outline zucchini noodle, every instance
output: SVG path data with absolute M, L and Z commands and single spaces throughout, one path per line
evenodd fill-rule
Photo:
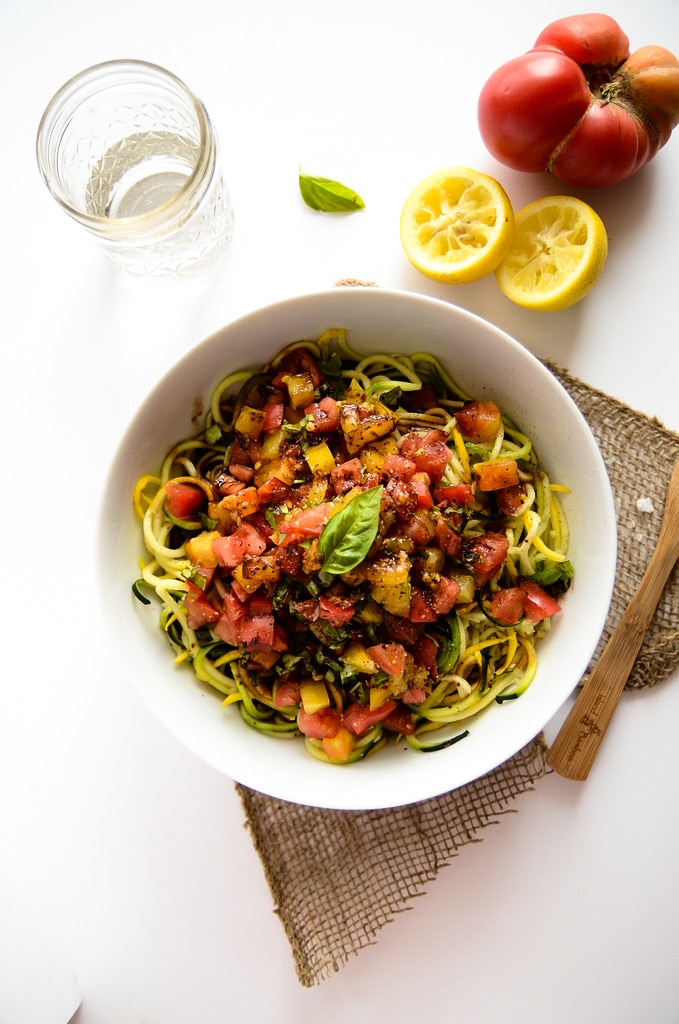
M 423 752 L 439 750 L 469 735 L 468 722 L 485 709 L 519 698 L 535 678 L 540 640 L 547 633 L 574 572 L 568 557 L 569 531 L 561 500 L 567 484 L 552 482 L 538 461 L 532 441 L 490 401 L 478 401 L 463 391 L 432 354 L 357 353 L 348 343 L 346 330 L 332 327 L 317 340 L 286 344 L 264 368 L 232 371 L 215 387 L 201 433 L 172 445 L 158 469 L 139 478 L 132 497 L 147 554 L 132 590 L 146 605 L 149 590 L 160 604 L 159 621 L 179 665 L 189 664 L 197 680 L 221 695 L 225 714 L 238 714 L 249 727 L 276 737 L 302 737 L 311 758 L 345 765 L 375 754 L 391 739 Z

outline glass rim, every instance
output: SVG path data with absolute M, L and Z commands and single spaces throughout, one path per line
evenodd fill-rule
M 216 170 L 217 156 L 217 144 L 208 113 L 202 101 L 177 75 L 160 65 L 148 61 L 131 58 L 122 58 L 101 62 L 81 70 L 66 81 L 53 95 L 47 104 L 41 117 L 36 134 L 36 159 L 41 176 L 51 195 L 70 216 L 94 233 L 129 241 L 136 235 L 157 229 L 164 229 L 163 233 L 173 230 L 180 225 L 185 216 L 187 203 L 195 201 L 196 206 L 201 202 L 208 189 Z M 150 211 L 128 217 L 103 217 L 83 211 L 69 201 L 64 192 L 55 186 L 53 171 L 56 152 L 60 140 L 53 137 L 59 126 L 64 104 L 69 100 L 77 102 L 79 91 L 88 84 L 95 85 L 99 80 L 104 88 L 107 75 L 120 73 L 120 82 L 110 84 L 124 84 L 125 79 L 141 81 L 143 75 L 163 81 L 183 95 L 189 102 L 195 114 L 200 135 L 197 161 L 186 181 L 172 197 Z M 175 211 L 175 223 L 168 220 L 168 213 Z M 205 187 L 200 187 L 209 171 Z M 70 120 L 70 115 L 63 124 L 64 128 Z

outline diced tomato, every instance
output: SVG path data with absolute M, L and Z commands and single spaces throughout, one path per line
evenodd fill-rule
M 412 622 L 433 622 L 437 620 L 438 616 L 431 603 L 426 600 L 424 592 L 415 587 L 411 587 L 411 593 L 410 612 L 409 617 Z
M 514 516 L 518 511 L 525 500 L 526 494 L 521 484 L 516 485 L 497 490 L 494 495 L 498 510 L 505 515 Z
M 276 623 L 274 626 L 274 635 L 272 645 L 272 650 L 278 652 L 288 651 L 289 645 L 288 635 L 280 624 Z
M 332 625 L 338 627 L 343 625 L 352 619 L 355 609 L 355 602 L 350 599 L 335 596 L 321 595 L 319 599 L 319 617 L 327 621 Z
M 420 704 L 425 700 L 427 695 L 423 687 L 415 686 L 400 694 L 400 699 L 406 704 Z
M 453 559 L 457 559 L 460 553 L 462 542 L 460 534 L 444 519 L 436 519 L 435 535 L 439 548 L 449 557 Z
M 345 727 L 341 725 L 334 737 L 326 737 L 322 739 L 322 748 L 329 760 L 335 763 L 346 763 L 349 759 L 353 751 L 356 744 L 356 737 Z
M 437 483 L 441 478 L 450 460 L 450 451 L 447 444 L 447 436 L 442 430 L 433 430 L 424 435 L 412 432 L 403 439 L 400 446 L 400 454 L 415 462 L 416 470 L 428 473 L 431 480 Z
M 239 621 L 245 614 L 247 609 L 245 601 L 242 601 L 235 592 L 236 588 L 233 585 L 230 590 L 226 590 L 224 597 L 224 614 L 232 621 Z
M 264 418 L 262 424 L 262 432 L 267 433 L 272 432 L 280 427 L 283 421 L 284 413 L 284 404 L 280 401 L 274 401 L 265 403 L 263 408 Z
M 236 593 L 237 586 L 234 582 L 231 588 L 226 590 L 223 601 L 223 613 L 213 628 L 213 632 L 221 639 L 230 644 L 236 646 L 240 645 L 241 640 L 240 633 L 240 624 L 246 613 L 246 605 L 240 601 Z
M 280 529 L 280 545 L 284 547 L 297 543 L 301 541 L 319 536 L 332 511 L 331 503 L 321 503 L 315 506 L 295 512 L 289 520 L 283 523 Z
M 399 733 L 405 735 L 410 735 L 414 734 L 416 727 L 416 722 L 415 717 L 411 711 L 400 702 L 396 708 L 392 711 L 384 721 L 384 727 L 390 731 Z
M 433 499 L 430 488 L 430 480 L 428 474 L 423 472 L 416 472 L 411 479 L 410 485 L 417 495 L 417 506 L 420 508 L 429 508 L 433 506 Z
M 476 580 L 480 584 L 488 582 L 500 569 L 503 564 L 509 545 L 508 540 L 506 536 L 489 531 L 484 535 L 464 542 L 463 546 L 465 554 Z
M 164 485 L 167 496 L 165 507 L 170 514 L 176 519 L 185 520 L 189 519 L 206 506 L 207 496 L 204 489 L 189 483 L 170 480 Z
M 231 581 L 232 590 L 236 598 L 244 605 L 246 605 L 250 595 L 250 592 L 244 588 L 234 576 Z
M 417 468 L 415 462 L 401 454 L 387 453 L 382 466 L 382 472 L 387 478 L 392 479 L 409 480 L 415 472 Z
M 302 706 L 299 711 L 297 720 L 300 731 L 307 737 L 322 739 L 335 737 L 343 721 L 340 712 L 334 708 L 328 708 L 310 713 L 305 712 Z
M 524 579 L 518 584 L 526 596 L 525 607 L 525 616 L 533 623 L 539 622 L 561 611 L 561 606 L 540 586 L 532 580 Z
M 318 618 L 319 612 L 319 606 L 317 601 L 310 597 L 309 599 L 290 602 L 289 606 L 291 611 L 296 615 L 298 615 L 310 622 L 314 621 Z
M 438 405 L 438 399 L 435 390 L 431 384 L 424 384 L 421 388 L 416 391 L 410 391 L 404 392 L 402 399 L 405 408 L 409 411 L 427 410 Z
M 406 653 L 402 644 L 398 643 L 382 643 L 367 648 L 367 653 L 381 670 L 391 675 L 400 676 L 404 674 Z
M 368 707 L 353 702 L 343 714 L 343 725 L 356 736 L 362 736 L 377 724 L 387 718 L 396 707 L 396 701 L 389 699 L 377 709 L 372 710 Z
M 420 549 L 428 545 L 434 537 L 436 528 L 433 520 L 428 514 L 426 510 L 422 509 L 417 511 L 408 519 L 399 525 L 400 531 L 413 542 L 416 549 Z
M 211 605 L 202 589 L 191 581 L 187 581 L 187 591 L 184 601 L 184 605 L 187 615 L 187 623 L 190 629 L 197 629 L 205 625 L 217 622 L 220 617 L 220 612 Z
M 261 616 L 271 614 L 273 609 L 272 599 L 264 594 L 255 593 L 250 597 L 248 605 L 248 611 L 251 616 Z
M 274 642 L 274 618 L 272 614 L 252 615 L 246 614 L 240 624 L 240 635 L 241 641 L 249 650 L 271 650 Z
M 305 408 L 304 412 L 309 418 L 307 425 L 307 431 L 314 433 L 330 433 L 336 431 L 339 427 L 340 420 L 338 403 L 334 398 L 327 396 Z
M 257 493 L 260 503 L 265 505 L 281 503 L 287 500 L 291 491 L 290 486 L 274 476 L 257 488 Z
M 455 507 L 472 505 L 475 499 L 472 485 L 467 483 L 459 483 L 454 485 L 438 487 L 434 489 L 434 498 L 437 505 L 445 506 L 448 505 Z
M 417 640 L 413 646 L 413 653 L 416 661 L 427 669 L 430 676 L 435 679 L 438 675 L 437 660 L 437 644 L 430 636 L 422 636 Z
M 257 459 L 257 455 L 261 453 L 261 449 L 257 442 L 252 442 L 243 436 L 241 436 L 241 440 L 234 439 L 231 450 L 231 464 L 238 465 L 253 466 Z
M 275 550 L 275 559 L 281 570 L 281 571 L 294 578 L 299 578 L 302 574 L 302 552 L 300 548 L 296 546 L 286 547 L 288 548 L 278 546 Z
M 400 520 L 408 522 L 418 508 L 417 501 L 417 495 L 407 480 L 397 477 L 390 477 L 386 480 L 385 503 L 385 508 L 396 513 Z
M 358 457 L 345 462 L 331 470 L 330 477 L 332 486 L 336 494 L 340 495 L 346 493 L 354 487 L 360 485 L 362 481 L 362 466 Z
M 483 442 L 488 442 L 494 439 L 500 427 L 501 417 L 500 410 L 494 402 L 488 401 L 468 401 L 455 414 L 457 425 L 462 435 L 472 441 Z
M 518 622 L 523 616 L 526 598 L 525 592 L 517 587 L 499 589 L 492 595 L 490 603 L 490 615 L 498 622 L 504 625 L 511 625 Z
M 299 705 L 301 700 L 300 691 L 300 683 L 295 681 L 290 680 L 281 682 L 276 690 L 273 703 L 275 707 L 290 707 Z
M 232 476 L 238 481 L 246 484 L 251 483 L 254 477 L 254 468 L 247 466 L 243 466 L 235 464 L 231 464 L 229 468 Z
M 455 580 L 445 576 L 441 576 L 433 593 L 432 606 L 437 615 L 447 615 L 451 611 L 455 604 L 460 593 L 460 584 Z
M 227 615 L 223 614 L 213 627 L 213 632 L 218 638 L 233 646 L 239 646 L 241 642 L 240 631 L 240 623 L 229 619 Z
M 213 549 L 221 566 L 228 568 L 233 568 L 241 563 L 245 554 L 260 555 L 266 550 L 266 542 L 258 530 L 244 521 L 231 535 L 215 538 L 213 542 Z

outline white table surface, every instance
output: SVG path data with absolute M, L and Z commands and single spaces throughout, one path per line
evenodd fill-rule
M 357 1017 L 409 1022 L 423 1014 L 475 1023 L 669 1024 L 679 1019 L 679 935 L 677 737 L 679 678 L 624 698 L 587 783 L 550 776 L 440 874 L 434 884 L 339 973 L 311 991 L 301 987 L 232 783 L 185 751 L 148 713 L 133 684 L 106 664 L 104 632 L 94 596 L 95 523 L 102 484 L 114 450 L 131 416 L 158 376 L 194 344 L 228 321 L 263 304 L 353 277 L 445 298 L 497 323 L 533 351 L 678 430 L 677 383 L 679 137 L 631 182 L 583 194 L 605 218 L 610 238 L 610 257 L 600 285 L 579 306 L 557 314 L 533 314 L 507 302 L 490 279 L 454 289 L 429 283 L 407 264 L 397 236 L 400 208 L 411 187 L 431 171 L 456 162 L 485 170 L 502 180 L 516 209 L 534 197 L 563 190 L 556 181 L 502 169 L 483 148 L 476 124 L 476 96 L 491 70 L 529 47 L 545 24 L 570 10 L 555 0 L 418 1 L 196 0 L 187 2 L 2 0 L 0 7 L 2 258 L 3 618 L 5 651 L 0 689 L 0 825 L 67 957 L 83 997 L 76 1024 L 215 1024 L 258 1021 L 337 1024 Z M 99 61 L 129 55 L 171 68 L 203 97 L 218 131 L 236 213 L 236 233 L 224 266 L 204 279 L 163 284 L 125 279 L 53 202 L 37 176 L 34 133 L 49 96 L 74 72 Z M 677 0 L 610 0 L 606 6 L 637 46 L 658 42 L 679 53 Z M 364 195 L 366 210 L 339 219 L 313 213 L 301 203 L 296 181 L 299 163 L 308 172 L 340 179 Z M 550 739 L 567 709 L 546 727 Z

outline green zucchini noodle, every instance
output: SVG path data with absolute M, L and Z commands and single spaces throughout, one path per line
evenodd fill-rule
M 391 740 L 424 752 L 442 749 L 469 735 L 468 723 L 483 710 L 520 697 L 535 677 L 539 648 L 572 581 L 568 524 L 560 499 L 568 486 L 549 479 L 529 437 L 490 400 L 478 401 L 462 390 L 435 356 L 425 352 L 360 354 L 349 345 L 345 329 L 332 327 L 319 338 L 286 344 L 266 366 L 229 372 L 214 389 L 201 432 L 172 445 L 157 471 L 139 479 L 132 497 L 147 554 L 132 589 L 143 604 L 160 606 L 159 622 L 179 665 L 187 662 L 200 682 L 221 695 L 225 713 L 238 714 L 249 727 L 277 737 L 302 737 L 310 757 L 344 765 L 377 753 Z

